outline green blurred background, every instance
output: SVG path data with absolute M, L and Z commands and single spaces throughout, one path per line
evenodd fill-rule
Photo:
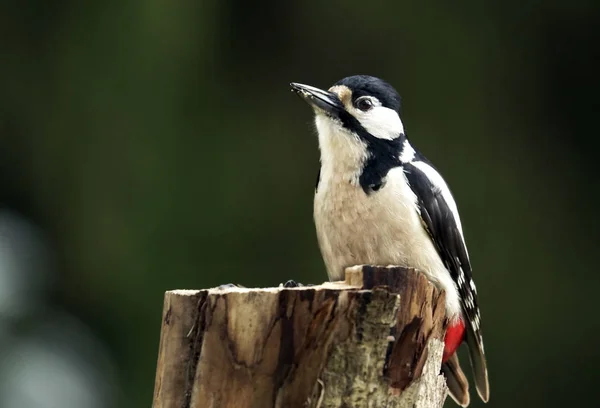
M 445 174 L 460 207 L 481 300 L 491 385 L 490 407 L 564 407 L 597 405 L 600 321 L 597 315 L 599 222 L 595 215 L 598 194 L 600 3 L 589 0 L 553 1 L 363 1 L 109 0 L 102 2 L 5 0 L 0 3 L 0 408 L 148 407 L 151 403 L 164 290 L 179 288 L 205 288 L 232 281 L 248 286 L 276 285 L 288 279 L 319 283 L 326 279 L 312 224 L 312 195 L 318 164 L 318 151 L 310 109 L 289 91 L 288 82 L 298 81 L 326 88 L 344 76 L 365 72 L 391 81 L 403 97 L 402 117 L 409 137 Z M 482 405 L 472 392 L 473 407 Z

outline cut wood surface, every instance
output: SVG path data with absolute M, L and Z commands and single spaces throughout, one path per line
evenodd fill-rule
M 421 274 L 411 269 L 395 267 L 358 266 L 346 269 L 346 281 L 298 288 L 176 290 L 166 292 L 165 297 L 153 404 L 153 408 L 286 408 L 305 407 L 324 408 L 394 407 L 441 408 L 447 394 L 444 376 L 440 375 L 445 319 L 444 296 Z

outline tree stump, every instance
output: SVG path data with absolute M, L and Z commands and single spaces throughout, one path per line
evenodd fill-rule
M 446 322 L 444 296 L 424 276 L 412 269 L 396 267 L 357 266 L 346 270 L 346 280 L 315 286 L 293 288 L 178 290 L 166 292 L 165 297 L 153 404 L 153 408 L 333 408 L 390 407 L 441 408 L 447 395 L 445 380 L 440 371 Z

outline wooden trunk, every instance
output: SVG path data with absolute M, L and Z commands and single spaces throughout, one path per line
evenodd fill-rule
M 346 281 L 299 288 L 180 290 L 166 292 L 165 296 L 153 408 L 310 408 L 391 407 L 441 408 L 447 395 L 445 380 L 440 373 L 445 327 L 444 295 L 416 270 L 396 267 L 357 266 L 346 270 Z

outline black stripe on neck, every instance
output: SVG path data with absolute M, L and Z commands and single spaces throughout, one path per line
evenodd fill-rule
M 344 127 L 355 133 L 366 143 L 368 152 L 368 157 L 363 166 L 359 179 L 359 183 L 364 192 L 368 195 L 379 190 L 385 183 L 385 178 L 390 170 L 401 165 L 400 157 L 406 137 L 404 133 L 400 134 L 393 140 L 380 139 L 370 134 L 360 123 L 356 118 L 347 112 L 343 112 L 339 117 Z
M 375 139 L 372 143 L 367 142 L 368 153 L 368 158 L 363 167 L 361 174 L 359 178 L 359 182 L 363 190 L 367 195 L 380 189 L 385 183 L 385 179 L 389 171 L 393 168 L 401 166 L 401 162 L 399 158 L 405 138 L 404 134 L 392 140 Z

